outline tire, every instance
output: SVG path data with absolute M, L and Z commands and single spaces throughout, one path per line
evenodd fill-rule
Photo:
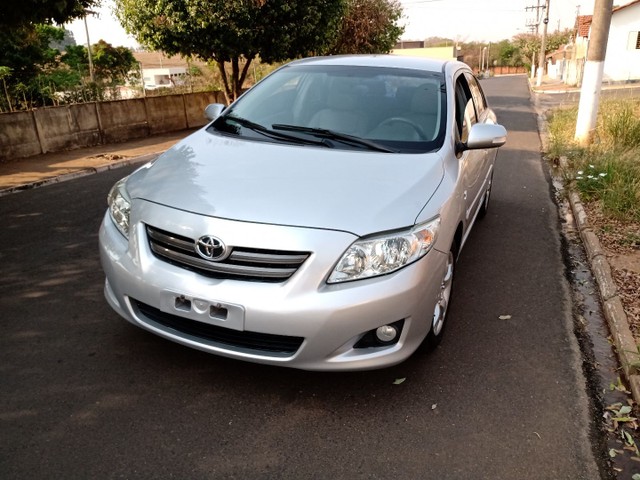
M 488 211 L 490 202 L 491 194 L 493 179 L 493 171 L 490 176 L 488 185 L 483 197 L 482 204 L 478 213 L 478 218 L 481 219 L 485 217 Z
M 441 343 L 444 333 L 446 325 L 446 317 L 451 301 L 451 296 L 458 249 L 455 240 L 449 251 L 445 272 L 441 281 L 441 288 L 438 296 L 438 300 L 434 309 L 434 313 L 431 322 L 431 328 L 425 340 L 425 346 L 427 350 L 433 350 Z

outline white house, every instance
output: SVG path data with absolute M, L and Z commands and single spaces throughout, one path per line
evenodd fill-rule
M 612 14 L 605 61 L 604 66 L 604 80 L 612 82 L 640 81 L 640 0 L 635 0 L 625 5 L 614 8 Z
M 166 67 L 164 68 L 143 68 L 143 77 L 145 89 L 169 88 L 183 83 L 186 75 L 186 67 Z
M 640 0 L 635 0 L 624 5 L 615 7 L 612 12 L 603 76 L 604 82 L 619 82 L 640 81 Z M 547 55 L 549 76 L 553 78 L 561 78 L 567 85 L 577 85 L 581 83 L 584 64 L 587 57 L 591 33 L 592 15 L 583 15 L 576 18 L 576 37 L 570 43 Z

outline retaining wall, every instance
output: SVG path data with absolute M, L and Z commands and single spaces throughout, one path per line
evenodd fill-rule
M 208 122 L 204 115 L 204 108 L 211 103 L 224 103 L 224 95 L 220 92 L 201 92 L 197 93 L 171 95 L 134 99 L 70 105 L 56 107 L 47 107 L 26 112 L 0 113 L 0 161 L 13 158 L 21 158 L 49 152 L 54 152 L 109 143 L 116 143 L 160 133 L 175 131 L 202 126 Z

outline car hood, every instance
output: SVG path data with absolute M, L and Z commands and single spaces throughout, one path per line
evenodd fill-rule
M 444 172 L 441 157 L 437 154 L 393 154 L 363 150 L 345 150 L 246 140 L 209 133 L 202 128 L 157 158 L 155 162 L 136 171 L 127 182 L 129 196 L 202 215 L 251 222 L 340 230 L 362 235 L 413 225 L 418 214 L 441 182 Z

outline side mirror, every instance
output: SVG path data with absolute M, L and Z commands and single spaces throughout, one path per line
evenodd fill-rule
M 206 118 L 210 120 L 214 120 L 222 113 L 225 108 L 225 105 L 217 103 L 213 103 L 215 104 L 210 104 L 205 108 L 204 113 Z
M 496 124 L 475 124 L 471 127 L 464 150 L 469 150 L 493 148 L 499 147 L 505 144 L 507 135 L 507 131 L 502 125 Z

